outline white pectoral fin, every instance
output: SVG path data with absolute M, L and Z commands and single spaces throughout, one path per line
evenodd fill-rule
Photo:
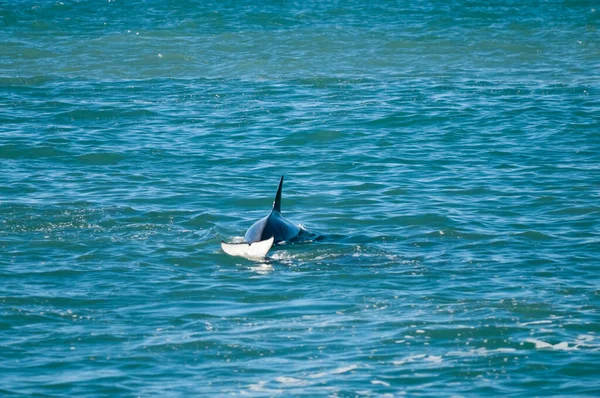
M 265 257 L 273 245 L 274 241 L 274 237 L 261 241 L 250 243 L 228 243 L 222 242 L 221 245 L 223 251 L 227 254 L 234 256 L 239 256 L 252 259 L 261 259 Z

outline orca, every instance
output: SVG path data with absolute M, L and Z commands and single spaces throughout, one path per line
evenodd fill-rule
M 233 256 L 240 256 L 250 258 L 264 258 L 274 244 L 285 242 L 293 242 L 302 236 L 304 229 L 303 229 L 284 218 L 281 213 L 281 200 L 284 177 L 283 175 L 280 180 L 278 188 L 271 212 L 266 216 L 257 221 L 249 228 L 245 234 L 243 243 L 231 243 L 221 242 L 222 250 L 226 253 Z

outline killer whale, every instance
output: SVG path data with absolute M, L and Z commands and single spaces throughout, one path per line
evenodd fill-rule
M 281 213 L 281 200 L 284 177 L 283 175 L 280 180 L 271 212 L 267 215 L 257 221 L 246 231 L 243 243 L 228 243 L 222 242 L 221 246 L 224 252 L 231 255 L 255 258 L 265 257 L 273 244 L 284 242 L 292 242 L 300 238 L 304 231 L 303 229 L 284 218 Z
M 248 229 L 244 237 L 245 243 L 252 243 L 262 241 L 274 237 L 274 244 L 286 241 L 291 241 L 300 234 L 301 230 L 300 228 L 284 218 L 281 214 L 281 196 L 284 177 L 282 176 L 280 180 L 277 192 L 271 212 L 268 215 L 257 221 Z

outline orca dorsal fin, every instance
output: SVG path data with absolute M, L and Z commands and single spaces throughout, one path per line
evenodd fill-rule
M 282 188 L 284 177 L 282 174 L 279 184 L 279 185 L 273 206 L 273 210 L 279 212 L 281 212 L 281 200 Z

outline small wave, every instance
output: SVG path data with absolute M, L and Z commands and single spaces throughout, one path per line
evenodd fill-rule
M 513 235 L 516 236 L 536 241 L 548 240 L 552 239 L 552 236 L 539 231 L 529 230 L 531 231 L 529 231 L 520 232 Z

